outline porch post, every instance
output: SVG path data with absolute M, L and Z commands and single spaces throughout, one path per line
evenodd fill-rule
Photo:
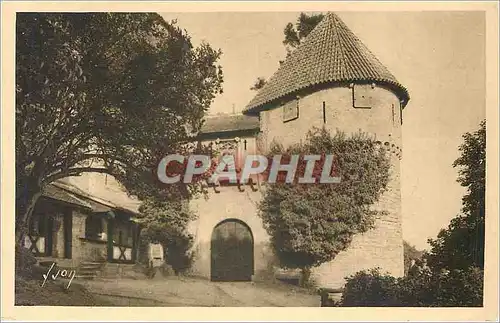
M 132 230 L 133 242 L 132 246 L 131 259 L 134 264 L 136 262 L 137 248 L 138 244 L 137 237 L 137 225 L 138 224 L 134 223 L 132 225 Z
M 108 219 L 107 231 L 108 236 L 107 245 L 107 256 L 108 262 L 111 262 L 113 259 L 113 226 L 114 222 L 113 219 L 109 218 Z

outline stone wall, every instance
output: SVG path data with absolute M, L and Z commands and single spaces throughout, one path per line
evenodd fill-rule
M 353 92 L 363 89 L 361 85 L 357 85 L 353 88 L 346 86 L 323 89 L 304 96 L 299 99 L 299 117 L 293 121 L 283 122 L 282 115 L 282 109 L 278 106 L 268 110 L 260 112 L 262 138 L 266 147 L 274 140 L 285 145 L 297 143 L 305 139 L 307 132 L 314 127 L 320 128 L 325 127 L 334 133 L 337 129 L 348 133 L 362 131 L 374 135 L 382 142 L 389 142 L 400 148 L 401 144 L 400 104 L 398 98 L 390 91 L 379 86 L 369 90 L 372 108 L 353 108 Z M 325 107 L 325 118 L 323 118 L 323 102 Z
M 58 214 L 57 216 L 57 220 L 60 224 L 59 231 L 58 229 L 55 233 L 54 241 L 56 241 L 53 252 L 54 253 L 54 257 L 65 257 L 65 248 L 64 241 L 65 243 L 64 230 L 65 230 L 64 225 L 64 214 Z
M 73 210 L 73 223 L 72 246 L 72 259 L 74 264 L 77 265 L 84 261 L 95 261 L 99 260 L 98 254 L 106 260 L 107 254 L 107 243 L 103 241 L 104 242 L 100 242 L 90 241 L 85 239 L 85 222 L 87 214 L 79 210 Z
M 392 275 L 398 277 L 404 275 L 404 263 L 402 229 L 400 184 L 399 165 L 399 159 L 394 156 L 392 158 L 393 162 L 391 172 L 391 179 L 388 186 L 388 191 L 383 194 L 380 199 L 375 208 L 387 211 L 387 215 L 377 220 L 374 228 L 362 234 L 355 236 L 351 244 L 347 250 L 338 254 L 336 258 L 332 261 L 324 264 L 314 270 L 312 276 L 321 287 L 338 288 L 343 286 L 345 277 L 351 275 L 360 270 L 380 267 L 384 272 L 388 272 Z
M 244 222 L 250 229 L 252 233 L 254 242 L 254 271 L 256 279 L 265 274 L 272 259 L 272 253 L 269 247 L 269 237 L 263 226 L 262 222 L 257 212 L 257 204 L 260 200 L 262 195 L 260 191 L 253 192 L 250 186 L 244 186 L 245 192 L 239 191 L 238 187 L 232 186 L 224 186 L 220 188 L 220 193 L 216 193 L 209 188 L 208 200 L 201 197 L 192 201 L 191 206 L 198 216 L 197 220 L 192 222 L 189 228 L 190 232 L 195 236 L 195 249 L 196 255 L 194 264 L 192 270 L 193 275 L 205 277 L 210 277 L 211 254 L 211 239 L 214 228 L 222 221 L 228 219 L 236 219 Z

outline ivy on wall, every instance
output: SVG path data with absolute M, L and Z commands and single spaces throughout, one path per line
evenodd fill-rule
M 301 184 L 295 181 L 291 185 L 278 180 L 275 184 L 267 184 L 262 201 L 259 206 L 260 216 L 271 239 L 271 244 L 282 266 L 286 268 L 301 268 L 304 274 L 310 272 L 311 267 L 333 260 L 338 253 L 348 247 L 354 235 L 368 230 L 373 227 L 375 219 L 386 212 L 372 207 L 386 189 L 389 179 L 390 161 L 387 151 L 371 137 L 361 132 L 348 136 L 340 131 L 333 135 L 325 129 L 313 129 L 309 133 L 304 143 L 286 148 L 278 144 L 273 144 L 270 155 L 281 154 L 286 158 L 295 153 L 303 156 L 307 154 L 334 154 L 333 172 L 341 179 L 340 183 L 324 184 Z M 300 163 L 295 178 L 303 177 L 305 169 L 304 163 Z M 321 173 L 321 162 L 317 164 L 312 175 Z

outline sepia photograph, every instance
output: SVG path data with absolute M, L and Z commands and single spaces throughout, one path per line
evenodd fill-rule
M 12 260 L 12 275 L 2 270 L 2 281 L 13 285 L 12 307 L 29 310 L 38 307 L 112 309 L 145 307 L 330 308 L 322 320 L 337 320 L 333 311 L 348 308 L 485 308 L 488 269 L 495 289 L 490 291 L 498 302 L 498 195 L 488 187 L 496 186 L 498 165 L 497 140 L 497 117 L 490 120 L 489 109 L 498 110 L 486 94 L 498 97 L 498 87 L 489 93 L 488 73 L 499 71 L 488 67 L 487 10 L 368 10 L 342 10 L 326 3 L 316 9 L 310 6 L 265 10 L 204 10 L 193 4 L 190 10 L 173 10 L 168 6 L 136 7 L 140 10 L 114 10 L 101 4 L 100 10 L 69 10 L 53 6 L 40 10 L 16 10 L 11 17 L 13 67 L 9 67 L 10 77 L 1 76 L 12 104 L 2 103 L 2 119 L 9 118 L 10 130 L 2 126 L 2 262 Z

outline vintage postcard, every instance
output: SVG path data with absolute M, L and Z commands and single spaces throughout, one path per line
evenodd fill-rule
M 283 321 L 420 320 L 498 321 L 498 4 L 494 2 L 407 3 L 265 2 L 6 2 L 2 2 L 2 320 Z

